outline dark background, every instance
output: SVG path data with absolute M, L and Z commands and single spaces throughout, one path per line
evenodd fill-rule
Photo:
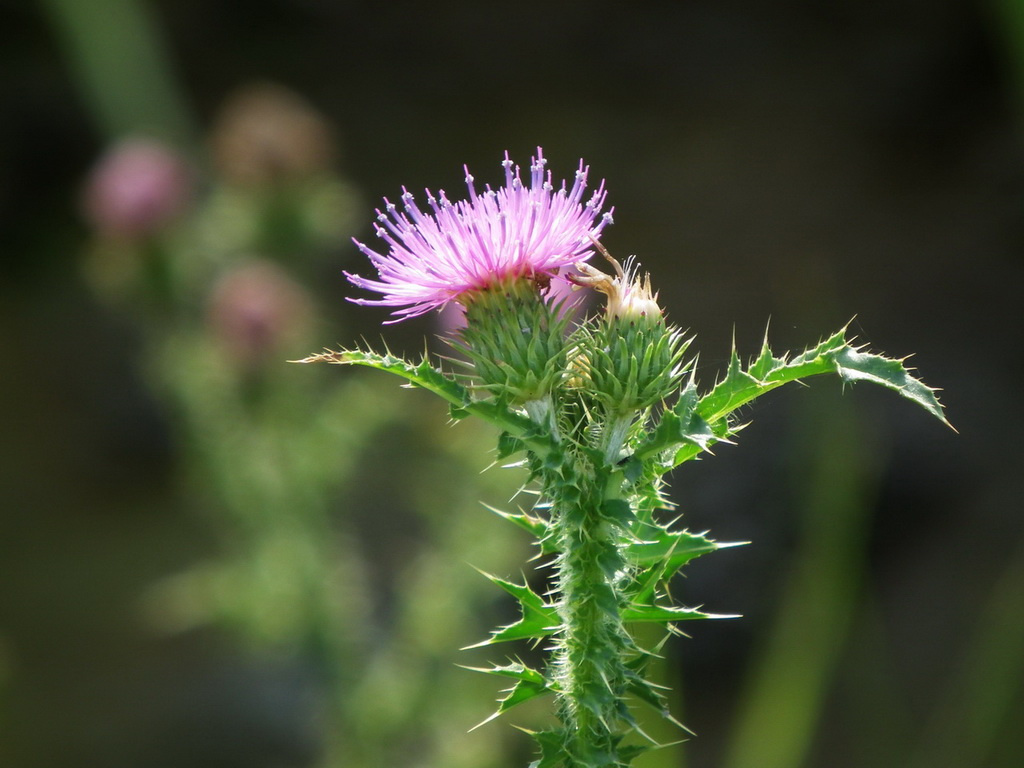
M 685 684 L 686 721 L 699 735 L 688 750 L 690 765 L 723 765 L 736 712 L 787 604 L 787 578 L 808 526 L 798 510 L 817 431 L 853 422 L 873 477 L 858 600 L 822 697 L 803 765 L 903 765 L 914 744 L 970 741 L 971 728 L 991 726 L 988 748 L 964 758 L 948 752 L 933 765 L 1019 766 L 1024 698 L 1020 618 L 1024 613 L 1021 417 L 1024 148 L 1020 120 L 1024 31 L 1017 2 L 836 2 L 783 1 L 433 3 L 308 0 L 186 0 L 148 3 L 191 123 L 118 126 L 103 117 L 56 19 L 59 4 L 6 1 L 0 4 L 0 522 L 0 752 L 8 745 L 13 766 L 159 764 L 152 756 L 104 764 L 106 750 L 149 726 L 145 711 L 123 712 L 109 672 L 133 668 L 156 700 L 192 701 L 186 692 L 202 689 L 208 712 L 185 717 L 182 738 L 200 744 L 177 766 L 303 765 L 315 754 L 286 700 L 269 704 L 258 739 L 238 738 L 231 712 L 253 705 L 250 686 L 278 673 L 254 670 L 230 645 L 141 639 L 122 617 L 140 586 L 199 555 L 209 543 L 202 525 L 182 511 L 165 419 L 139 379 L 134 331 L 99 305 L 81 280 L 78 264 L 87 234 L 76 207 L 80 181 L 109 140 L 129 126 L 191 148 L 229 90 L 253 80 L 273 80 L 301 93 L 330 119 L 343 146 L 339 167 L 367 201 L 359 237 L 366 238 L 378 198 L 428 186 L 458 194 L 466 162 L 480 181 L 498 182 L 503 150 L 523 165 L 540 144 L 556 177 L 570 176 L 580 156 L 607 182 L 616 216 L 603 241 L 615 255 L 638 254 L 674 321 L 696 333 L 703 382 L 710 385 L 735 338 L 742 355 L 754 354 L 768 324 L 776 348 L 802 348 L 850 320 L 858 338 L 894 356 L 908 355 L 926 382 L 939 387 L 958 436 L 890 394 L 824 383 L 774 394 L 752 409 L 739 445 L 678 473 L 673 482 L 690 528 L 754 544 L 695 565 L 685 587 L 688 599 L 746 619 L 696 628 L 674 648 Z M 342 269 L 362 269 L 355 247 L 341 246 L 325 274 L 324 291 L 346 328 L 375 337 L 385 313 L 346 306 Z M 971 696 L 990 689 L 982 670 L 1008 686 L 1009 697 L 971 722 Z M 411 322 L 384 331 L 395 348 L 417 350 L 430 326 Z M 254 745 L 279 733 L 287 759 L 275 763 Z M 852 412 L 847 423 L 818 417 L 837 402 Z M 999 623 L 984 653 L 974 631 Z M 123 4 L 82 1 L 101 15 Z M 340 342 L 325 322 L 323 345 Z M 781 641 L 797 656 L 801 637 Z

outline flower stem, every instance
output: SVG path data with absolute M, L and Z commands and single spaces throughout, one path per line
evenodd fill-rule
M 618 459 L 630 428 L 636 417 L 635 412 L 631 410 L 626 412 L 616 413 L 606 426 L 603 438 L 604 444 L 603 448 L 605 462 L 610 465 L 615 463 Z
M 524 408 L 527 414 L 534 423 L 550 431 L 552 441 L 556 443 L 561 441 L 561 436 L 558 427 L 551 395 L 547 394 L 540 398 L 524 402 Z
M 566 752 L 573 761 L 567 765 L 591 768 L 621 765 L 617 755 L 618 727 L 628 715 L 623 701 L 626 680 L 625 655 L 631 644 L 622 624 L 619 593 L 616 582 L 622 572 L 623 562 L 616 543 L 616 528 L 602 513 L 607 478 L 598 475 L 578 502 L 556 507 L 553 520 L 557 526 L 561 554 L 557 562 L 558 609 L 562 624 L 554 665 L 559 685 L 559 711 L 564 726 Z

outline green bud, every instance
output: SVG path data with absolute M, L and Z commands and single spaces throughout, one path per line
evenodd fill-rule
M 574 359 L 575 373 L 587 381 L 586 389 L 612 412 L 624 414 L 643 409 L 669 396 L 676 391 L 685 366 L 681 362 L 689 342 L 678 329 L 666 323 L 647 274 L 642 279 L 628 261 L 625 269 L 602 248 L 601 252 L 615 268 L 616 276 L 612 277 L 586 264 L 577 265 L 578 274 L 572 279 L 579 284 L 592 287 L 608 296 L 605 319 L 597 329 L 583 332 L 578 355 Z
M 545 287 L 535 279 L 521 277 L 507 280 L 488 288 L 463 294 L 459 299 L 466 309 L 466 325 L 459 333 L 456 346 L 468 356 L 481 385 L 498 397 L 507 397 L 509 402 L 520 404 L 542 399 L 560 384 L 565 374 L 567 355 L 566 326 L 570 320 L 560 312 L 560 304 L 547 301 L 544 295 Z

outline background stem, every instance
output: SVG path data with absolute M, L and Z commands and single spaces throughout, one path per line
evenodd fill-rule
M 68 69 L 78 80 L 79 90 L 102 132 L 110 139 L 139 133 L 180 145 L 192 145 L 196 136 L 192 117 L 165 49 L 164 42 L 148 3 L 137 0 L 40 0 L 48 14 L 70 65 Z
M 833 675 L 857 601 L 860 585 L 857 564 L 862 561 L 872 497 L 877 484 L 877 469 L 858 430 L 858 421 L 848 402 L 830 400 L 809 406 L 804 442 L 812 451 L 803 456 L 803 469 L 796 478 L 800 488 L 796 495 L 803 508 L 804 541 L 792 570 L 777 622 L 766 641 L 759 665 L 755 667 L 739 713 L 730 750 L 722 765 L 726 768 L 788 768 L 806 764 L 827 690 Z

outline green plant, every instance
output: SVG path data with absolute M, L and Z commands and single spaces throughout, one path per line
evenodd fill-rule
M 627 766 L 638 755 L 658 746 L 641 731 L 631 709 L 634 700 L 651 706 L 671 720 L 663 690 L 645 674 L 661 643 L 644 648 L 630 628 L 637 624 L 661 625 L 669 635 L 678 621 L 716 617 L 672 602 L 668 582 L 689 560 L 727 546 L 678 526 L 664 492 L 665 475 L 739 432 L 736 410 L 777 387 L 817 375 L 836 374 L 845 382 L 867 381 L 891 389 L 947 423 L 933 390 L 914 378 L 903 362 L 872 353 L 848 340 L 845 328 L 799 354 L 775 354 L 766 339 L 758 355 L 745 365 L 734 348 L 726 371 L 709 390 L 699 388 L 685 335 L 666 321 L 647 276 L 640 277 L 633 263 L 622 267 L 596 241 L 611 215 L 599 216 L 605 197 L 603 186 L 584 204 L 587 170 L 581 163 L 574 185 L 555 190 L 539 149 L 527 188 L 506 156 L 506 186 L 478 194 L 468 173 L 469 200 L 455 204 L 430 196 L 431 213 L 422 213 L 409 193 L 402 195 L 404 213 L 389 202 L 377 228 L 390 250 L 385 256 L 359 244 L 379 272 L 379 280 L 350 275 L 353 284 L 384 296 L 356 303 L 391 306 L 400 320 L 456 301 L 465 310 L 465 324 L 452 341 L 463 357 L 459 370 L 445 370 L 426 358 L 416 362 L 364 349 L 328 351 L 301 361 L 367 366 L 397 376 L 446 400 L 454 421 L 474 416 L 499 429 L 498 458 L 524 464 L 539 500 L 530 510 L 498 513 L 534 536 L 549 580 L 546 589 L 486 575 L 519 603 L 521 618 L 492 632 L 481 646 L 522 640 L 545 646 L 546 662 L 530 666 L 516 656 L 480 671 L 512 681 L 492 718 L 536 697 L 554 696 L 558 726 L 531 733 L 541 751 L 534 768 L 596 768 Z M 575 323 L 555 285 L 565 281 L 594 289 L 608 297 L 605 314 Z M 596 246 L 616 272 L 610 276 L 585 263 Z

